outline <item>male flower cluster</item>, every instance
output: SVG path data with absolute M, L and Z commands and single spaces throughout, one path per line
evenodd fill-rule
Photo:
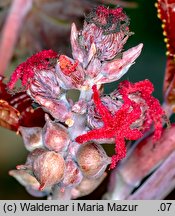
M 128 81 L 121 82 L 116 90 L 107 96 L 103 95 L 103 84 L 112 82 L 118 80 L 124 75 L 140 54 L 143 45 L 140 44 L 124 52 L 122 48 L 132 34 L 129 29 L 129 20 L 127 16 L 120 7 L 113 9 L 102 6 L 98 6 L 87 15 L 82 30 L 77 31 L 75 24 L 72 25 L 71 36 L 72 58 L 63 54 L 59 55 L 54 51 L 50 50 L 44 50 L 34 55 L 25 62 L 18 66 L 11 77 L 8 87 L 12 90 L 18 79 L 21 79 L 24 89 L 31 98 L 47 113 L 45 116 L 45 125 L 43 128 L 37 127 L 26 128 L 21 126 L 19 130 L 23 138 L 25 146 L 30 152 L 24 165 L 17 166 L 17 170 L 10 171 L 10 174 L 16 178 L 21 184 L 25 186 L 28 192 L 35 196 L 42 196 L 47 195 L 54 199 L 67 199 L 87 194 L 94 190 L 100 183 L 104 177 L 108 163 L 112 169 L 116 166 L 117 162 L 126 156 L 126 148 L 125 144 L 126 140 L 136 140 L 142 137 L 145 131 L 154 125 L 154 140 L 160 139 L 162 128 L 162 119 L 165 114 L 161 107 L 159 102 L 151 95 L 154 89 L 152 83 L 148 80 L 132 83 Z M 104 143 L 115 143 L 115 155 L 109 158 L 101 145 Z M 67 92 L 73 89 L 77 89 L 80 93 L 79 99 L 75 101 L 68 97 Z M 83 186 L 85 182 L 89 185 L 88 189 Z

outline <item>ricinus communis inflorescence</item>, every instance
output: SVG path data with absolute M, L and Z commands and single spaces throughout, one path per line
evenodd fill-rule
M 43 128 L 39 127 L 18 127 L 23 138 L 26 149 L 30 152 L 24 165 L 18 165 L 16 170 L 10 171 L 10 175 L 14 176 L 21 184 L 25 186 L 27 191 L 34 196 L 49 196 L 54 199 L 69 199 L 78 197 L 92 192 L 101 182 L 105 176 L 105 171 L 108 165 L 110 169 L 115 168 L 116 164 L 126 156 L 126 148 L 125 144 L 126 140 L 136 140 L 142 137 L 144 133 L 152 127 L 154 127 L 154 140 L 159 139 L 161 135 L 163 118 L 165 114 L 160 105 L 159 101 L 152 96 L 154 89 L 152 83 L 148 80 L 140 81 L 136 83 L 132 83 L 128 81 L 121 82 L 116 90 L 108 95 L 104 95 L 102 86 L 107 83 L 119 80 L 128 70 L 140 54 L 143 46 L 144 45 L 140 44 L 125 51 L 123 48 L 129 37 L 132 33 L 129 29 L 129 19 L 121 7 L 111 9 L 104 6 L 98 6 L 91 11 L 85 18 L 83 29 L 78 31 L 74 23 L 72 24 L 71 35 L 72 58 L 51 50 L 44 50 L 34 55 L 18 66 L 11 77 L 8 87 L 11 91 L 18 79 L 21 79 L 23 90 L 46 112 L 45 117 L 45 124 Z M 108 156 L 102 146 L 102 144 L 115 144 L 115 154 L 111 157 Z M 74 89 L 78 90 L 80 93 L 79 99 L 75 102 L 67 96 L 67 92 Z M 88 188 L 84 187 L 85 183 Z

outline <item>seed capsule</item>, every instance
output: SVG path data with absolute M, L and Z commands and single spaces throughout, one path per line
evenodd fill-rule
M 64 173 L 65 168 L 65 164 L 64 160 L 60 154 L 56 153 L 53 151 L 47 151 L 36 158 L 33 164 L 33 172 L 40 184 L 39 190 L 43 190 L 46 187 L 51 186 L 58 183 L 62 180 Z
M 68 134 L 66 127 L 58 123 L 56 123 L 52 121 L 51 120 L 47 114 L 45 118 L 46 119 L 46 123 L 43 129 L 43 138 L 44 146 L 48 148 L 50 150 L 55 150 L 53 151 L 59 152 L 64 151 L 67 147 L 69 143 L 70 140 Z
M 38 127 L 24 127 L 20 126 L 19 129 L 20 133 L 21 132 L 24 143 L 25 146 L 28 151 L 33 151 L 34 149 L 42 147 L 43 144 L 42 139 L 42 128 Z
M 104 150 L 100 145 L 93 143 L 87 143 L 89 144 L 82 145 L 79 149 L 77 153 L 77 161 L 80 168 L 80 169 L 85 177 L 90 178 L 99 178 L 104 172 L 108 164 L 111 162 L 109 157 L 106 154 Z

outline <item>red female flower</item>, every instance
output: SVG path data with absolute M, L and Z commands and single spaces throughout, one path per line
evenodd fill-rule
M 75 139 L 79 143 L 83 143 L 92 140 L 96 139 L 111 138 L 115 138 L 116 145 L 115 149 L 116 155 L 112 156 L 112 162 L 110 168 L 114 168 L 117 162 L 126 156 L 125 139 L 136 140 L 144 134 L 139 129 L 130 127 L 132 124 L 141 117 L 142 112 L 141 109 L 143 105 L 146 106 L 147 109 L 144 121 L 143 129 L 150 127 L 151 123 L 154 122 L 155 126 L 155 133 L 154 138 L 156 139 L 160 138 L 162 127 L 162 117 L 164 113 L 157 99 L 150 95 L 153 90 L 153 86 L 151 82 L 146 80 L 133 84 L 127 81 L 122 82 L 119 87 L 119 92 L 122 96 L 123 104 L 120 109 L 116 111 L 113 115 L 103 103 L 101 102 L 99 94 L 97 90 L 96 86 L 93 86 L 93 91 L 94 93 L 93 98 L 97 111 L 100 115 L 103 121 L 103 127 L 89 131 L 85 134 L 79 136 Z M 129 97 L 133 94 L 138 94 L 138 97 L 142 97 L 145 102 L 136 102 Z
M 123 106 L 112 116 L 108 109 L 102 103 L 99 96 L 96 86 L 93 86 L 94 95 L 93 96 L 94 101 L 97 110 L 101 116 L 104 123 L 103 127 L 99 129 L 95 129 L 88 132 L 87 133 L 76 138 L 77 143 L 83 143 L 89 141 L 89 140 L 107 138 L 115 138 L 116 143 L 116 147 L 115 150 L 117 155 L 112 156 L 112 163 L 110 167 L 114 168 L 117 162 L 118 161 L 125 157 L 126 153 L 125 142 L 125 138 L 133 140 L 140 138 L 142 134 L 139 130 L 135 129 L 130 129 L 130 125 L 140 117 L 141 113 L 140 106 L 136 104 L 137 103 L 131 101 L 123 104 Z M 132 105 L 133 110 L 130 110 L 131 106 L 129 105 Z
M 11 89 L 13 89 L 16 82 L 20 79 L 22 80 L 22 84 L 23 86 L 27 86 L 30 79 L 33 78 L 36 69 L 38 70 L 49 69 L 50 65 L 49 59 L 54 59 L 58 57 L 58 55 L 55 51 L 51 50 L 44 50 L 40 52 L 39 52 L 36 54 L 27 59 L 28 60 L 24 62 L 18 66 L 12 75 L 8 84 L 8 88 Z

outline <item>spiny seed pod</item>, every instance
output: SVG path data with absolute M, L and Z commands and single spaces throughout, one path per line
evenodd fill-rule
M 53 150 L 57 152 L 60 152 L 66 149 L 68 145 L 70 140 L 68 134 L 66 127 L 58 123 L 52 122 L 48 115 L 45 116 L 46 122 L 46 123 L 43 129 L 43 138 L 44 146 L 48 148 L 49 150 Z
M 56 153 L 53 151 L 47 151 L 36 158 L 33 164 L 33 172 L 40 184 L 39 190 L 43 190 L 46 187 L 48 187 L 58 183 L 62 180 L 64 173 L 65 167 L 65 163 L 63 158 L 60 154 Z
M 38 127 L 23 127 L 21 126 L 20 125 L 19 130 L 22 136 L 24 143 L 25 146 L 28 151 L 33 151 L 34 149 L 42 147 L 43 144 L 42 139 L 42 128 Z
M 104 172 L 108 164 L 111 162 L 109 157 L 106 154 L 104 150 L 100 145 L 93 143 L 89 143 L 82 145 L 79 149 L 77 153 L 77 161 L 80 168 L 80 169 L 85 177 L 90 178 L 99 178 Z
M 82 180 L 83 176 L 79 168 L 75 162 L 70 158 L 69 157 L 66 161 L 65 166 L 66 166 L 65 170 L 64 177 L 63 181 L 61 183 L 61 187 L 72 187 L 78 185 Z

